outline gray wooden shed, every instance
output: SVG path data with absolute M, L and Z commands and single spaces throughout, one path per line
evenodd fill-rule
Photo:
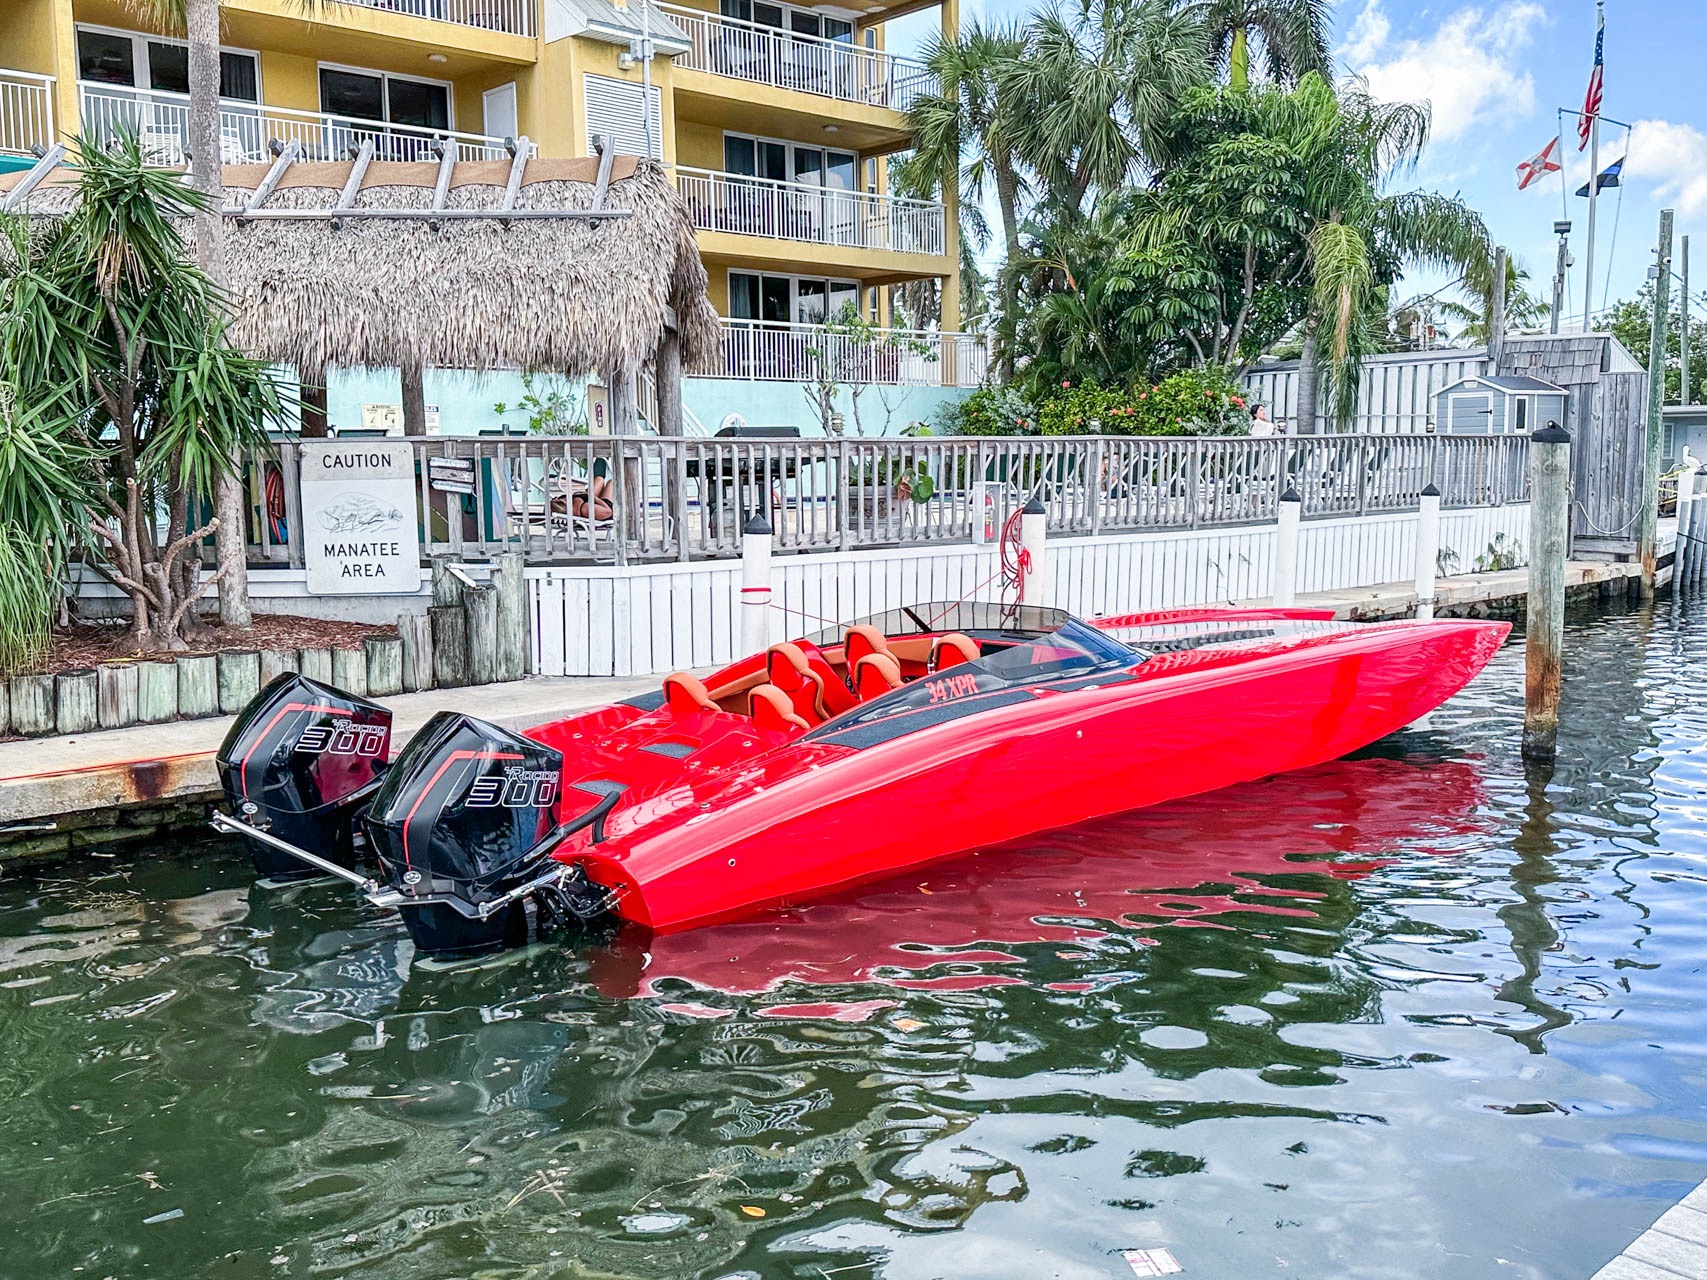
M 1645 446 L 1647 375 L 1642 365 L 1610 334 L 1507 335 L 1499 374 L 1543 379 L 1570 392 L 1565 418 L 1559 419 L 1573 437 L 1572 470 L 1571 555 L 1634 557 L 1645 499 Z
M 1442 388 L 1437 397 L 1436 421 L 1440 430 L 1455 434 L 1527 434 L 1551 421 L 1564 425 L 1569 394 L 1566 389 L 1535 377 L 1516 375 L 1472 374 Z

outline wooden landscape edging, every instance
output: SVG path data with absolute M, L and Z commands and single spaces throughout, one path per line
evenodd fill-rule
M 367 636 L 359 649 L 316 648 L 243 650 L 170 658 L 108 661 L 94 668 L 49 674 L 23 674 L 0 680 L 0 736 L 47 737 L 237 713 L 278 675 L 291 671 L 362 697 L 385 697 L 400 693 L 522 679 L 530 672 L 531 641 L 520 556 L 507 557 L 490 584 L 473 584 L 444 566 L 435 565 L 435 579 L 443 601 L 426 613 L 401 615 L 396 636 Z

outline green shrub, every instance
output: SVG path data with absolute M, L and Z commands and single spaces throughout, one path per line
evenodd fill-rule
M 1015 388 L 984 385 L 960 402 L 945 405 L 938 413 L 935 426 L 938 434 L 966 436 L 1014 436 L 1038 434 L 1037 414 L 1031 403 Z
M 0 523 L 0 678 L 29 671 L 39 665 L 48 652 L 56 586 L 53 576 L 45 571 L 43 550 L 14 525 Z
M 1064 380 L 1059 388 L 1052 388 L 1036 412 L 1043 433 L 1056 435 L 1101 434 L 1167 436 L 1214 434 L 1245 434 L 1251 424 L 1239 388 L 1221 369 L 1189 369 L 1178 372 L 1149 387 L 1105 388 L 1093 382 L 1073 384 Z

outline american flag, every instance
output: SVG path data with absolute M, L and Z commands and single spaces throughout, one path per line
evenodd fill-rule
M 1603 85 L 1604 9 L 1598 11 L 1597 33 L 1594 63 L 1587 90 L 1578 129 L 1580 142 L 1579 151 L 1588 145 L 1593 123 L 1601 108 L 1603 96 Z

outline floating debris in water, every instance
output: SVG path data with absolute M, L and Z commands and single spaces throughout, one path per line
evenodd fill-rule
M 1184 1269 L 1167 1248 L 1122 1250 L 1121 1255 L 1138 1277 L 1155 1277 L 1183 1273 Z
M 179 1208 L 174 1209 L 143 1218 L 143 1225 L 153 1225 L 185 1217 L 184 1209 Z

